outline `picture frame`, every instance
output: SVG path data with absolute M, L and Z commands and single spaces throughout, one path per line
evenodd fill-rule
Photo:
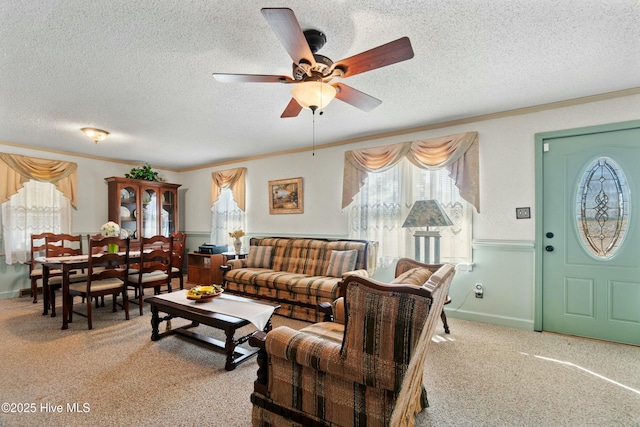
M 299 214 L 303 213 L 303 177 L 294 178 L 269 181 L 269 214 Z

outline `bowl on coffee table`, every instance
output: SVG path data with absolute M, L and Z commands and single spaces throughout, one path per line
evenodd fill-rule
M 219 285 L 212 285 L 208 286 L 202 285 L 198 285 L 188 290 L 186 295 L 187 299 L 192 300 L 196 302 L 204 302 L 209 301 L 218 296 L 222 294 L 225 290 Z

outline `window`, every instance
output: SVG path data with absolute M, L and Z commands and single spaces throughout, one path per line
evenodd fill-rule
M 630 203 L 630 192 L 624 172 L 614 160 L 606 157 L 602 157 L 595 160 L 586 167 L 577 192 L 575 215 L 578 234 L 586 251 L 591 255 L 600 259 L 608 259 L 614 256 L 621 246 L 628 232 Z
M 445 169 L 430 171 L 415 167 L 407 159 L 403 159 L 400 163 L 386 171 L 378 173 L 369 173 L 365 183 L 350 206 L 349 213 L 350 217 L 349 234 L 351 238 L 379 241 L 378 264 L 387 268 L 397 259 L 403 257 L 415 258 L 415 241 L 413 235 L 417 228 L 401 228 L 415 200 L 435 199 L 439 201 L 454 225 L 449 227 L 438 227 L 432 229 L 440 231 L 440 262 L 471 262 L 472 236 L 472 206 L 460 197 L 459 191 Z
M 211 243 L 218 245 L 228 245 L 232 240 L 229 236 L 229 232 L 240 229 L 246 230 L 246 214 L 241 210 L 233 199 L 233 194 L 230 188 L 222 188 L 220 196 L 211 209 L 212 213 Z
M 63 233 L 69 233 L 71 228 L 71 210 L 70 201 L 51 183 L 30 180 L 24 183 L 24 187 L 11 197 L 9 201 L 2 204 L 2 224 L 3 246 L 7 264 L 22 263 L 30 259 L 30 235 L 46 232 Z

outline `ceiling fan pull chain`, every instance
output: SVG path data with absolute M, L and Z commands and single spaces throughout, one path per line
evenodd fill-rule
M 316 108 L 312 108 L 312 156 L 315 156 L 315 114 Z

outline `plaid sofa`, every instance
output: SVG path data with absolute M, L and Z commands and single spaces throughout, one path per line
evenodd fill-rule
M 224 272 L 225 290 L 235 294 L 272 301 L 281 305 L 278 314 L 293 318 L 312 322 L 316 322 L 322 319 L 322 314 L 318 310 L 318 305 L 323 302 L 332 302 L 338 297 L 339 285 L 343 278 L 351 274 L 371 276 L 375 273 L 377 249 L 377 242 L 341 239 L 339 240 L 306 238 L 258 237 L 251 239 L 249 255 L 246 259 L 230 260 L 223 268 Z M 357 255 L 352 269 L 329 276 L 333 252 L 344 253 L 348 251 L 355 251 Z M 267 263 L 252 265 L 252 254 L 259 247 L 270 248 Z
M 254 404 L 252 418 L 254 427 L 303 426 L 413 426 L 416 413 L 428 406 L 423 380 L 427 350 L 455 272 L 452 264 L 409 267 L 390 284 L 383 284 L 364 277 L 352 276 L 345 279 L 346 297 L 336 302 L 335 309 L 344 310 L 343 316 L 339 312 L 335 319 L 344 319 L 345 323 L 325 322 L 315 324 L 297 331 L 287 327 L 277 327 L 267 334 L 257 335 L 249 342 L 262 348 L 258 358 L 259 367 L 258 376 L 251 399 Z M 410 283 L 425 279 L 419 286 Z

